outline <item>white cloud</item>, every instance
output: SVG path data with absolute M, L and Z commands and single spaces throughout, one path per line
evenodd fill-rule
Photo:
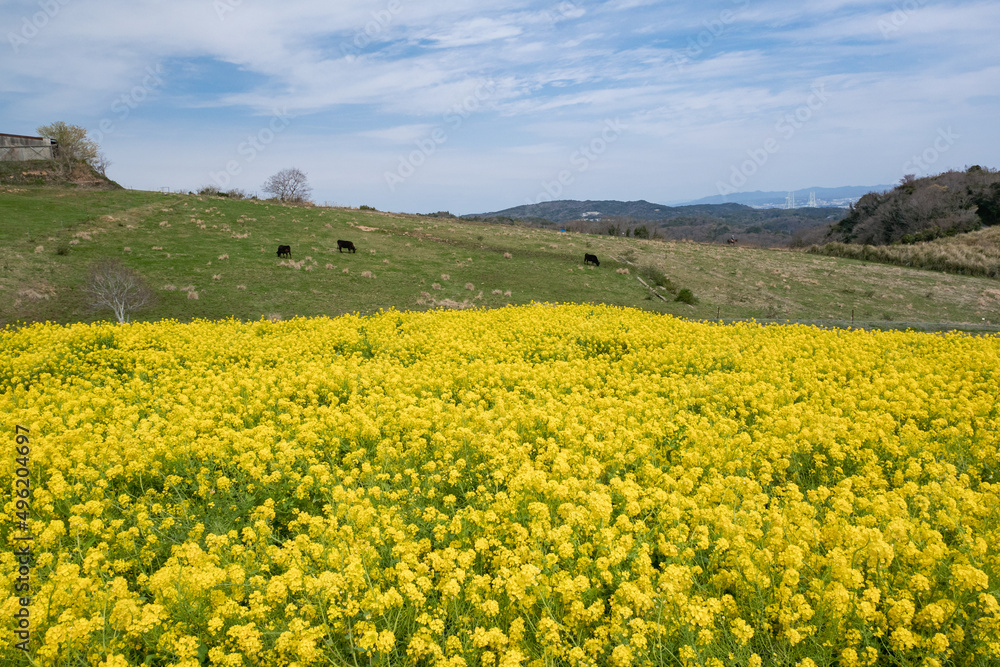
M 437 48 L 451 48 L 482 44 L 488 42 L 515 37 L 522 33 L 521 28 L 503 21 L 486 18 L 476 18 L 455 25 L 445 32 L 428 34 L 424 38 L 432 41 Z
M 394 144 L 409 143 L 424 138 L 434 130 L 435 126 L 428 124 L 412 124 L 365 131 L 357 133 L 359 137 L 376 140 L 385 143 Z
M 641 195 L 647 199 L 677 199 L 714 183 L 735 159 L 773 132 L 777 119 L 803 105 L 814 84 L 824 83 L 830 98 L 757 177 L 760 183 L 840 173 L 853 182 L 859 164 L 891 171 L 939 125 L 953 124 L 975 150 L 957 144 L 949 157 L 1000 167 L 996 90 L 1000 89 L 1000 4 L 978 0 L 919 4 L 912 12 L 859 0 L 823 0 L 802 4 L 763 0 L 721 0 L 700 4 L 638 0 L 593 3 L 528 0 L 469 0 L 416 4 L 393 0 L 292 0 L 282 4 L 205 0 L 72 0 L 27 39 L 19 32 L 38 8 L 34 1 L 0 3 L 0 21 L 11 33 L 0 45 L 0 131 L 29 132 L 42 123 L 64 120 L 94 128 L 105 118 L 116 122 L 105 143 L 120 177 L 156 187 L 202 179 L 234 157 L 245 138 L 265 127 L 275 108 L 292 110 L 296 121 L 233 178 L 247 188 L 288 163 L 307 163 L 317 192 L 343 181 L 381 207 L 425 206 L 432 197 L 528 196 L 608 117 L 630 122 L 629 133 L 587 178 L 576 179 L 574 193 L 659 188 Z M 395 193 L 385 188 L 383 172 L 435 128 L 447 133 L 447 142 Z M 142 84 L 147 67 L 164 67 L 163 81 L 123 118 L 111 106 Z M 425 208 L 450 208 L 447 199 Z M 318 145 L 338 159 L 317 154 Z

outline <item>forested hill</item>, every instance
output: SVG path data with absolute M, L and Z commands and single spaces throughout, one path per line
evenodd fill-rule
M 976 230 L 1000 224 L 1000 174 L 996 169 L 983 168 L 977 165 L 965 171 L 949 171 L 934 176 L 917 179 L 911 176 L 904 178 L 902 183 L 889 192 L 867 194 L 856 203 L 845 218 L 832 226 L 827 240 L 858 244 L 879 245 L 898 243 L 914 243 Z
M 786 247 L 790 245 L 805 245 L 814 241 L 807 235 L 821 227 L 820 235 L 825 234 L 826 226 L 841 219 L 847 213 L 844 208 L 757 209 L 737 203 L 689 205 L 673 207 L 640 200 L 628 202 L 611 200 L 597 201 L 559 200 L 515 207 L 496 212 L 463 217 L 467 219 L 498 223 L 517 222 L 528 226 L 549 227 L 557 226 L 572 231 L 600 234 L 623 235 L 635 234 L 647 238 L 684 239 L 713 243 L 724 242 L 734 234 L 741 242 L 770 247 Z
M 709 216 L 719 218 L 751 213 L 756 210 L 744 205 L 732 203 L 722 204 L 708 204 L 673 207 L 641 200 L 633 201 L 601 200 L 558 200 L 514 207 L 495 212 L 465 217 L 490 218 L 508 218 L 525 220 L 542 219 L 556 223 L 560 223 L 592 217 L 595 213 L 602 217 L 616 217 L 629 218 L 639 221 L 656 221 L 688 216 Z

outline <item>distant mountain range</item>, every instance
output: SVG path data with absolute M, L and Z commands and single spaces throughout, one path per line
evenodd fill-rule
M 756 208 L 739 203 L 697 204 L 682 206 L 669 206 L 641 200 L 627 202 L 612 200 L 558 200 L 518 206 L 490 213 L 463 216 L 461 218 L 503 224 L 517 223 L 537 227 L 554 227 L 567 231 L 602 234 L 629 235 L 634 233 L 651 238 L 684 239 L 708 242 L 725 242 L 731 235 L 737 235 L 746 242 L 768 246 L 787 246 L 795 242 L 795 235 L 821 227 L 827 227 L 843 218 L 848 210 L 837 207 L 806 207 L 789 210 L 774 208 Z
M 483 218 L 542 219 L 557 223 L 579 220 L 595 220 L 609 216 L 630 218 L 636 220 L 654 221 L 696 216 L 726 217 L 746 213 L 745 208 L 759 209 L 847 208 L 868 192 L 885 192 L 894 189 L 889 185 L 849 186 L 830 188 L 812 188 L 793 191 L 759 191 L 712 196 L 672 206 L 645 201 L 591 200 L 558 200 L 518 206 L 498 211 L 471 215 L 462 217 Z
M 562 223 L 574 220 L 596 220 L 609 217 L 620 217 L 644 221 L 658 221 L 681 217 L 708 216 L 717 217 L 726 213 L 735 214 L 750 208 L 740 204 L 708 205 L 697 205 L 673 207 L 641 200 L 626 202 L 614 200 L 558 200 L 514 207 L 495 212 L 461 217 L 492 218 L 508 218 L 524 220 L 541 219 L 556 223 Z
M 847 207 L 869 192 L 884 192 L 894 189 L 894 185 L 876 185 L 874 186 L 847 186 L 831 188 L 818 187 L 802 189 L 794 191 L 758 191 L 720 195 L 716 195 L 682 203 L 681 205 L 691 205 L 737 203 L 757 208 L 786 208 L 789 202 L 789 195 L 794 195 L 794 208 L 808 207 L 813 195 L 817 206 L 824 207 Z
M 638 221 L 668 221 L 680 218 L 744 219 L 763 209 L 776 207 L 753 206 L 741 203 L 697 203 L 679 206 L 669 206 L 641 200 L 627 202 L 615 200 L 557 200 L 534 204 L 522 205 L 494 212 L 462 216 L 466 218 L 488 219 L 505 218 L 517 220 L 544 220 L 555 223 L 564 223 L 576 220 L 598 221 L 610 217 L 626 218 Z M 823 217 L 833 214 L 838 218 L 843 216 L 844 211 L 828 209 L 840 209 L 840 206 L 799 206 L 796 198 L 796 212 L 807 217 L 814 218 L 822 211 L 827 211 Z

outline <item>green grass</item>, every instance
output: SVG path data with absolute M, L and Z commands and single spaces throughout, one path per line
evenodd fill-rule
M 44 320 L 63 322 L 109 319 L 111 313 L 90 311 L 81 290 L 89 263 L 101 257 L 117 257 L 144 275 L 160 297 L 157 306 L 134 316 L 136 320 L 216 318 L 258 319 L 374 312 L 380 309 L 423 310 L 450 303 L 489 308 L 535 301 L 608 303 L 699 319 L 740 318 L 822 321 L 866 320 L 996 324 L 1000 316 L 1000 285 L 994 280 L 933 272 L 799 252 L 571 234 L 529 228 L 346 209 L 290 207 L 264 202 L 136 191 L 17 186 L 0 189 L 0 324 Z M 657 289 L 666 299 L 657 298 L 636 279 L 640 271 L 662 277 L 673 290 L 690 289 L 699 301 L 693 305 L 677 302 L 665 286 Z M 283 266 L 275 253 L 279 244 L 290 244 L 297 267 Z M 353 240 L 358 254 L 337 253 L 337 239 Z M 601 262 L 599 269 L 582 265 L 584 252 L 597 254 Z

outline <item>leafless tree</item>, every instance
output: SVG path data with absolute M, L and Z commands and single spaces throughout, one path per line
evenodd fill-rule
M 127 323 L 134 312 L 153 304 L 155 300 L 155 292 L 150 288 L 140 273 L 130 268 L 117 259 L 101 259 L 91 265 L 87 283 L 83 290 L 90 296 L 91 304 L 97 310 L 112 309 L 119 323 Z
M 103 176 L 107 177 L 106 170 L 112 163 L 103 152 L 98 152 L 96 156 L 89 162 L 93 169 Z
M 312 189 L 308 184 L 306 174 L 297 168 L 289 168 L 272 175 L 265 183 L 262 189 L 265 193 L 271 194 L 281 201 L 292 203 L 307 202 Z

